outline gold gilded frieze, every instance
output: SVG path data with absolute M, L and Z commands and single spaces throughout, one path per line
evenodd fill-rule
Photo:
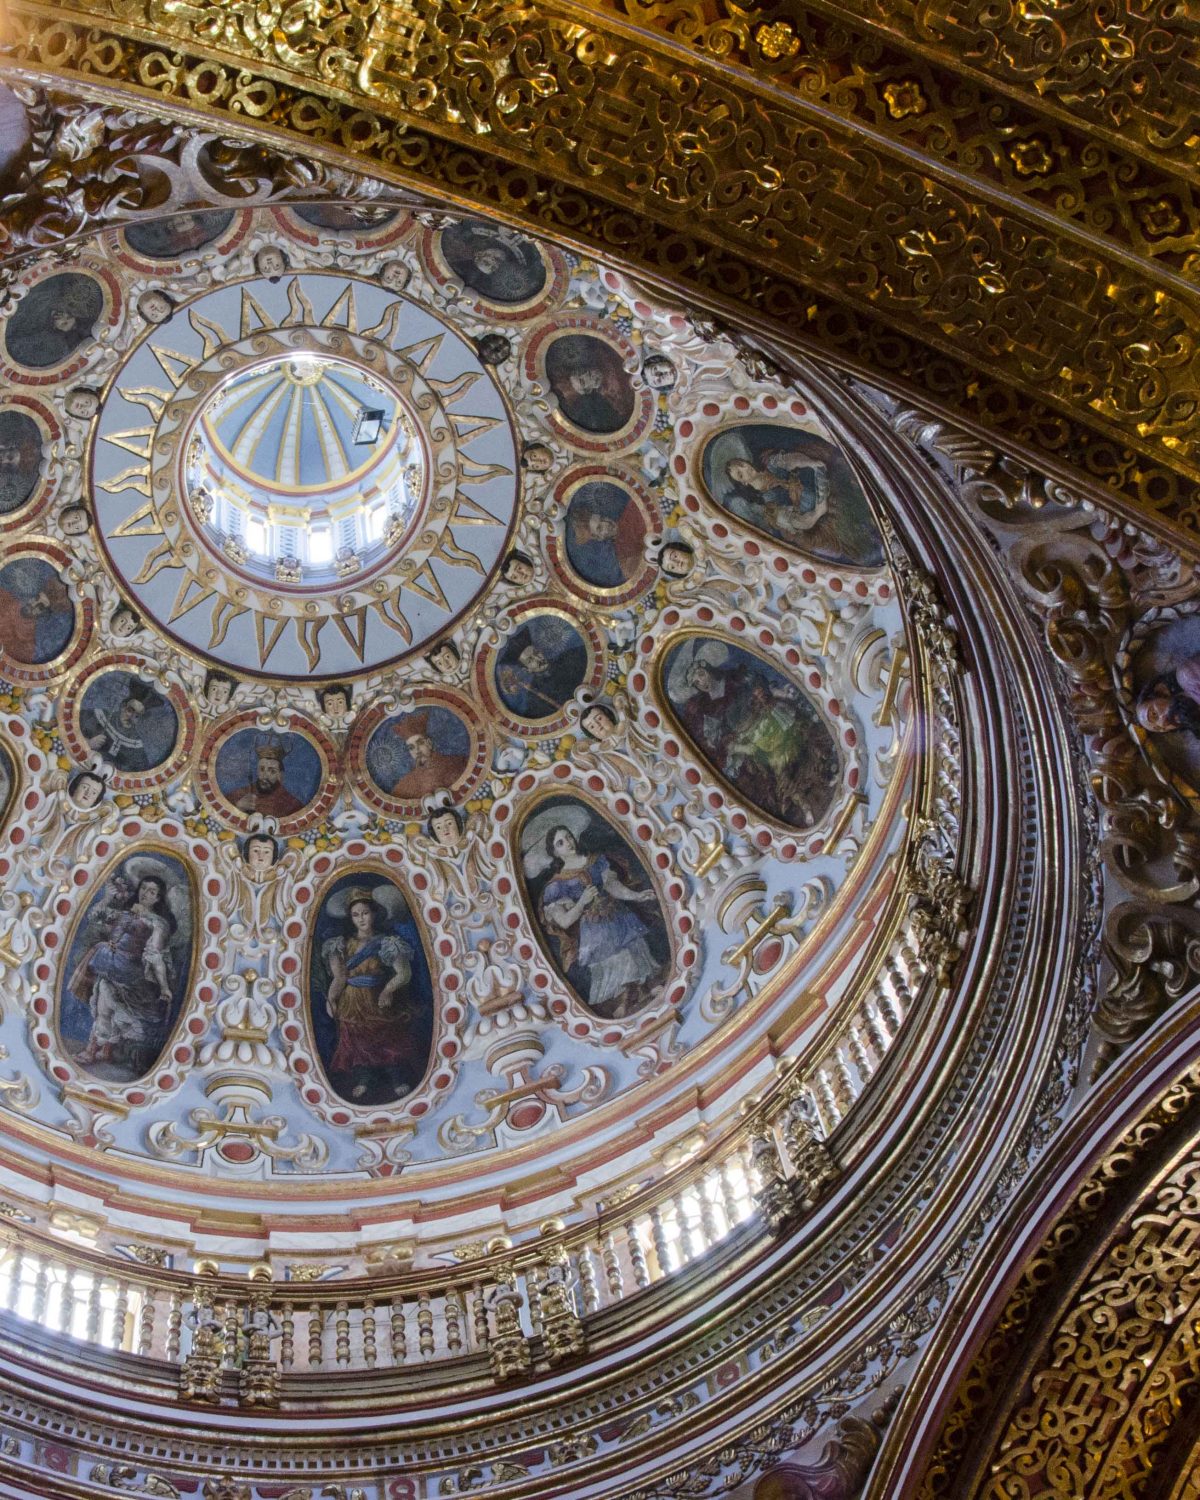
M 10 7 L 11 56 L 30 67 L 124 85 L 286 134 L 306 148 L 349 152 L 390 173 L 600 245 L 773 324 L 801 328 L 827 352 L 914 387 L 965 417 L 1084 470 L 1180 524 L 1192 525 L 1189 482 L 1200 475 L 1197 313 L 1176 271 L 1187 263 L 1172 224 L 1190 225 L 1191 203 L 1154 207 L 1170 195 L 1156 179 L 1141 197 L 1125 191 L 1119 162 L 1086 225 L 1068 222 L 1072 197 L 1049 172 L 1041 200 L 1018 201 L 1012 186 L 1067 150 L 1019 127 L 1002 184 L 984 180 L 982 147 L 965 137 L 953 173 L 923 141 L 948 138 L 937 89 L 914 74 L 874 80 L 871 134 L 860 117 L 837 120 L 822 100 L 739 75 L 714 59 L 681 56 L 677 42 L 539 6 L 536 11 L 488 0 L 445 0 L 420 8 L 357 3 L 251 7 L 214 0 L 112 0 L 87 12 L 20 3 Z M 788 63 L 793 23 L 751 31 L 752 47 Z M 833 94 L 867 98 L 867 86 L 840 80 Z M 1163 242 L 1159 273 L 1144 257 L 1156 235 Z M 1125 218 L 1103 204 L 1121 197 Z

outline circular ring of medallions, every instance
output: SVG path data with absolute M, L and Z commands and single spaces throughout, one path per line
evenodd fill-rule
M 611 325 L 588 314 L 564 315 L 534 330 L 525 346 L 523 371 L 536 390 L 555 400 L 547 418 L 554 431 L 572 447 L 586 453 L 612 453 L 630 450 L 645 436 L 653 421 L 656 405 L 653 393 L 634 376 L 641 362 L 634 345 Z
M 431 283 L 452 296 L 460 296 L 481 316 L 493 321 L 518 322 L 545 314 L 561 302 L 569 283 L 569 270 L 562 252 L 506 228 L 477 219 L 460 219 L 438 229 L 426 228 L 421 235 L 419 250 L 422 266 Z
M 222 286 L 183 305 L 128 353 L 100 411 L 91 448 L 98 532 L 122 586 L 141 612 L 188 649 L 224 670 L 283 678 L 334 679 L 368 672 L 417 651 L 471 608 L 497 567 L 517 513 L 516 447 L 505 399 L 464 338 L 431 312 L 373 282 L 311 272 Z M 313 512 L 300 492 L 312 485 L 255 486 L 249 478 L 271 467 L 294 480 L 314 470 L 337 471 L 339 513 Z M 293 420 L 307 389 L 295 370 L 308 365 L 332 374 L 339 402 Z M 355 433 L 376 431 L 383 438 L 384 455 L 355 464 L 345 451 L 333 463 L 321 445 L 349 447 Z M 211 434 L 231 414 L 240 466 L 217 465 Z M 225 486 L 240 487 L 235 529 L 214 532 L 214 504 L 225 504 Z M 379 412 L 353 402 L 369 390 L 394 408 L 372 427 Z M 420 445 L 419 463 L 397 453 L 396 434 Z M 205 444 L 193 438 L 208 411 L 211 417 Z M 362 518 L 380 518 L 363 547 Z M 251 528 L 258 526 L 273 542 L 256 547 Z M 417 473 L 410 495 L 402 484 Z M 371 477 L 391 483 L 379 492 Z
M 24 386 L 50 386 L 75 377 L 97 358 L 104 345 L 98 342 L 98 336 L 115 328 L 121 320 L 123 305 L 120 282 L 104 263 L 85 256 L 71 262 L 70 270 L 56 268 L 52 262 L 23 280 L 22 296 L 4 323 L 0 375 L 6 383 Z
M 254 710 L 223 718 L 201 745 L 197 771 L 198 787 L 205 801 L 217 808 L 224 822 L 242 833 L 263 826 L 262 819 L 274 819 L 274 830 L 283 837 L 323 820 L 333 807 L 341 781 L 341 761 L 336 745 L 318 725 L 298 714 L 284 714 L 265 724 Z
M 138 793 L 166 784 L 189 758 L 195 742 L 196 721 L 186 695 L 176 682 L 159 683 L 153 663 L 129 653 L 111 652 L 95 659 L 70 683 L 60 705 L 61 732 L 71 757 L 83 767 L 100 760 L 107 781 L 114 789 Z
M 355 721 L 347 755 L 359 792 L 370 805 L 394 818 L 425 818 L 438 802 L 464 803 L 489 771 L 491 736 L 477 703 L 451 688 L 430 686 L 417 689 L 403 700 L 378 702 Z
M 56 498 L 63 480 L 63 464 L 56 450 L 63 437 L 63 426 L 58 416 L 44 401 L 16 390 L 9 390 L 0 404 L 0 534 L 26 527 L 40 517 Z
M 661 511 L 644 486 L 628 471 L 617 466 L 596 464 L 571 468 L 555 485 L 551 501 L 561 513 L 561 525 L 546 534 L 546 551 L 551 566 L 564 587 L 587 603 L 614 608 L 623 607 L 650 589 L 659 577 L 658 563 L 649 553 L 649 544 L 660 539 L 663 526 Z
M 577 607 L 548 595 L 524 600 L 507 608 L 498 625 L 508 627 L 501 638 L 489 639 L 480 647 L 475 666 L 475 685 L 498 720 L 510 733 L 524 738 L 547 737 L 562 733 L 571 723 L 578 693 L 596 694 L 605 682 L 606 662 L 603 638 L 597 626 Z
M 6 544 L 0 562 L 0 672 L 15 681 L 30 684 L 52 681 L 75 667 L 89 648 L 96 609 L 90 597 L 77 597 L 70 582 L 71 559 L 63 548 L 46 539 L 33 538 Z

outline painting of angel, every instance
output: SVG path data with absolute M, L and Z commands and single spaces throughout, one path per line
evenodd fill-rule
M 826 814 L 837 791 L 840 762 L 832 732 L 821 714 L 804 692 L 769 662 L 735 644 L 699 635 L 685 638 L 668 651 L 662 668 L 666 696 L 683 734 L 701 758 L 740 795 L 769 816 L 796 829 L 805 830 Z
M 5 346 L 9 357 L 16 364 L 33 369 L 46 369 L 65 362 L 92 335 L 103 308 L 103 295 L 99 282 L 81 272 L 65 271 L 54 274 L 35 284 L 17 304 L 4 329 Z
M 1129 682 L 1135 727 L 1149 757 L 1165 766 L 1195 797 L 1200 798 L 1200 614 L 1186 604 L 1166 607 L 1158 611 L 1153 624 L 1143 630 L 1140 641 L 1132 656 Z
M 317 910 L 309 971 L 310 1012 L 317 1051 L 333 1091 L 349 1103 L 364 1106 L 385 1104 L 406 1097 L 422 1081 L 430 1062 L 434 1012 L 431 977 L 421 937 L 405 896 L 387 876 L 371 870 L 340 876 L 328 890 Z
M 593 806 L 569 794 L 544 800 L 524 823 L 520 833 L 521 862 L 528 898 L 542 943 L 558 971 L 592 1013 L 609 1020 L 629 1016 L 654 1002 L 660 996 L 670 961 L 670 942 L 656 891 L 638 856 L 618 831 Z
M 145 1075 L 155 1065 L 172 1032 L 191 983 L 195 899 L 187 872 L 178 857 L 157 849 L 129 855 L 111 867 L 75 931 L 67 957 L 58 1015 L 60 1032 L 67 1051 L 81 1068 L 101 1079 L 124 1083 Z
M 748 422 L 723 429 L 706 443 L 701 462 L 704 484 L 717 505 L 777 541 L 827 562 L 858 568 L 875 568 L 884 562 L 883 544 L 858 478 L 842 452 L 824 438 L 792 426 Z

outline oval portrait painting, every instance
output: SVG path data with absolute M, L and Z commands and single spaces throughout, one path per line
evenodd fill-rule
M 135 775 L 150 771 L 163 764 L 173 752 L 179 732 L 179 721 L 174 706 L 153 684 L 126 670 L 113 670 L 99 675 L 86 686 L 80 705 L 79 718 L 80 732 L 88 747 L 106 760 L 119 772 Z
M 413 1091 L 425 1076 L 431 1056 L 434 1016 L 431 976 L 421 937 L 405 896 L 388 877 L 376 871 L 354 871 L 341 876 L 329 887 L 316 912 L 309 965 L 310 1012 L 316 1049 L 332 1090 L 351 1105 L 374 1106 L 400 1100 Z
M 587 1008 L 600 1018 L 615 1019 L 633 1015 L 660 998 L 671 959 L 670 943 L 657 892 L 638 856 L 623 836 L 593 806 L 569 794 L 543 800 L 522 825 L 519 838 L 522 869 L 528 900 L 541 941 L 553 964 Z
M 22 556 L 0 567 L 0 649 L 15 661 L 32 666 L 45 665 L 61 655 L 74 633 L 76 614 L 65 581 L 51 563 L 40 557 Z
M 571 568 L 586 584 L 603 589 L 619 588 L 631 581 L 645 566 L 644 549 L 647 533 L 645 520 L 640 508 L 624 488 L 609 480 L 589 480 L 574 490 L 568 505 L 565 520 L 566 555 Z
M 186 868 L 176 856 L 157 849 L 131 854 L 109 867 L 75 930 L 66 957 L 59 997 L 58 1024 L 64 1047 L 77 1065 L 99 1079 L 128 1083 L 153 1069 L 170 1037 L 190 988 L 193 964 L 194 894 Z
M 833 735 L 821 713 L 802 690 L 766 660 L 732 643 L 703 636 L 689 636 L 668 649 L 662 668 L 662 685 L 681 732 L 697 753 L 741 798 L 776 820 L 800 831 L 811 827 L 827 813 L 837 792 L 841 763 Z
M 372 733 L 366 747 L 366 765 L 372 780 L 384 795 L 401 802 L 414 803 L 437 791 L 453 789 L 472 765 L 474 746 L 470 731 L 459 715 L 449 708 L 435 705 L 420 708 L 412 712 L 389 716 Z
M 36 283 L 19 302 L 7 322 L 4 333 L 7 354 L 16 364 L 32 369 L 46 369 L 63 363 L 86 341 L 92 337 L 105 304 L 100 284 L 90 276 L 77 272 L 59 272 Z
M 865 494 L 843 452 L 823 438 L 795 427 L 761 423 L 744 423 L 722 430 L 706 442 L 701 462 L 704 485 L 718 506 L 775 540 L 826 562 L 857 568 L 878 567 L 885 561 L 882 541 Z
M 9 515 L 25 504 L 33 494 L 40 478 L 43 456 L 43 437 L 40 427 L 28 413 L 11 408 L 0 411 L 0 517 Z
M 439 247 L 446 264 L 463 283 L 483 299 L 504 306 L 522 304 L 535 298 L 544 290 L 548 278 L 547 267 L 536 244 L 505 226 L 467 219 L 450 226 L 442 232 Z
M 210 210 L 172 215 L 133 224 L 124 230 L 124 238 L 131 249 L 150 260 L 172 260 L 201 248 L 210 243 L 225 231 L 233 221 L 234 211 L 214 211 Z
M 572 332 L 555 337 L 546 350 L 545 363 L 547 381 L 563 416 L 577 428 L 592 434 L 611 434 L 624 429 L 634 414 L 636 397 L 631 377 L 625 368 L 619 351 L 602 338 L 588 333 Z
M 583 637 L 567 619 L 554 613 L 531 615 L 505 640 L 497 658 L 495 670 L 496 689 L 504 705 L 516 716 L 532 720 L 551 718 L 562 710 L 583 682 L 588 670 L 588 651 Z
M 325 769 L 318 749 L 306 736 L 292 732 L 269 733 L 250 727 L 234 732 L 219 746 L 212 775 L 221 794 L 236 811 L 249 815 L 254 813 L 283 820 L 297 816 L 314 801 L 324 781 Z

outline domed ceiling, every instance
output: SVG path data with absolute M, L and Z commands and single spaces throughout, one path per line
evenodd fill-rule
M 83 1193 L 118 1194 L 127 1223 L 169 1212 L 180 1226 L 222 1203 L 301 1236 L 307 1221 L 421 1236 L 576 1212 L 718 1131 L 844 1004 L 889 921 L 915 781 L 909 658 L 873 468 L 809 393 L 752 352 L 596 262 L 491 224 L 379 202 L 178 214 L 102 233 L 26 267 L 0 335 L 0 728 L 6 809 L 0 871 L 5 1179 L 15 1192 L 74 1168 Z M 262 1253 L 229 1229 L 224 1254 Z

